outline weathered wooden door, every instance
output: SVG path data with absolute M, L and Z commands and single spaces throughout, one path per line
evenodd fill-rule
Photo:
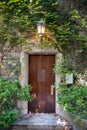
M 53 55 L 30 55 L 29 58 L 29 84 L 31 84 L 33 88 L 32 90 L 32 94 L 34 98 L 33 101 L 29 102 L 29 111 L 34 112 L 52 113 L 56 112 L 55 111 L 55 91 L 53 87 L 53 84 L 55 80 L 55 76 L 52 70 L 53 68 L 53 66 L 55 62 L 55 56 Z

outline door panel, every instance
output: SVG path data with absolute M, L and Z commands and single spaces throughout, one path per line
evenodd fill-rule
M 52 84 L 54 83 L 55 79 L 54 73 L 52 71 L 53 66 L 55 62 L 55 56 L 53 55 L 30 55 L 29 58 L 29 84 L 31 84 L 33 88 L 32 91 L 33 96 L 34 98 L 32 102 L 29 102 L 29 111 L 34 112 L 39 112 L 50 113 L 54 113 L 55 111 L 55 91 L 53 87 L 52 89 Z

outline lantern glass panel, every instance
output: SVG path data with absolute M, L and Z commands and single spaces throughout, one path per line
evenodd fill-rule
M 43 24 L 42 29 L 42 34 L 46 33 L 45 32 L 45 26 Z

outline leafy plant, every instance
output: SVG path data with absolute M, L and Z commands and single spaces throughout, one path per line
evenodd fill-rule
M 66 84 L 65 86 L 63 85 L 64 86 L 61 85 L 58 90 L 58 103 L 62 105 L 63 105 L 64 108 L 68 113 L 73 114 L 80 117 L 81 118 L 87 118 L 87 86 L 81 86 L 73 85 L 70 87 L 66 87 Z
M 32 100 L 32 96 L 30 94 L 31 89 L 32 89 L 31 85 L 25 86 L 25 88 L 21 88 L 19 82 L 17 81 L 8 81 L 4 79 L 1 79 L 0 77 L 0 129 L 4 127 L 7 127 L 16 120 L 18 115 L 16 107 L 14 103 L 14 100 L 20 99 L 23 100 L 27 100 L 31 101 Z

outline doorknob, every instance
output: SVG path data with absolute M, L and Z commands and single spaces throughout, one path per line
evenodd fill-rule
M 51 85 L 51 95 L 54 95 L 54 85 Z

